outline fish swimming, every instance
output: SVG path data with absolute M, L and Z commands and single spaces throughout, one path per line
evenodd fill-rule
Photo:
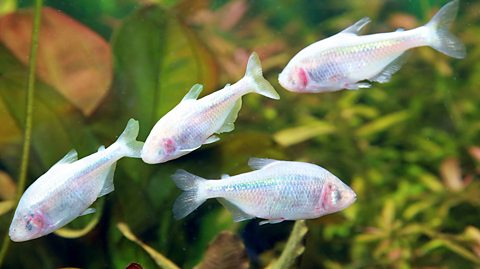
M 371 20 L 365 17 L 336 35 L 330 37 L 317 42 L 303 49 L 291 59 L 279 76 L 279 83 L 288 90 L 294 92 L 311 93 L 335 91 L 343 89 L 351 89 L 368 88 L 372 85 L 364 80 L 382 83 L 388 82 L 393 74 L 399 70 L 405 59 L 405 52 L 412 48 L 423 46 L 429 46 L 449 56 L 456 58 L 465 58 L 465 48 L 461 41 L 451 34 L 448 29 L 454 20 L 458 10 L 458 1 L 454 0 L 445 5 L 426 25 L 407 31 L 400 29 L 395 32 L 358 36 L 359 31 Z
M 115 143 L 106 149 L 102 145 L 98 152 L 78 160 L 76 151 L 72 150 L 32 184 L 28 188 L 22 196 L 16 209 L 9 231 L 9 235 L 12 241 L 20 242 L 37 238 L 48 234 L 67 224 L 79 216 L 94 213 L 94 209 L 89 207 L 97 198 L 114 191 L 113 177 L 117 161 L 123 157 L 130 157 L 139 158 L 143 143 L 136 140 L 139 129 L 138 121 L 130 119 L 124 131 Z
M 235 222 L 246 220 L 256 217 L 266 219 L 259 224 L 276 223 L 286 220 L 311 219 L 342 210 L 352 204 L 356 199 L 355 192 L 334 175 L 322 167 L 309 163 L 268 159 L 250 158 L 249 165 L 254 171 L 230 177 L 225 176 L 220 180 L 207 180 L 189 173 L 183 170 L 178 170 L 172 177 L 176 185 L 184 191 L 176 200 L 173 207 L 173 214 L 176 219 L 184 218 L 209 198 L 217 198 L 232 214 Z
M 259 58 L 256 53 L 252 53 L 248 61 L 245 76 L 233 85 L 226 85 L 223 89 L 197 100 L 203 88 L 202 86 L 197 84 L 193 86 L 180 103 L 160 119 L 155 125 L 146 140 L 141 155 L 143 161 L 150 164 L 162 163 L 185 155 L 199 148 L 204 144 L 208 144 L 218 141 L 219 137 L 214 135 L 234 130 L 234 123 L 242 104 L 242 96 L 252 91 L 273 99 L 279 99 L 279 95 L 270 84 L 263 76 Z

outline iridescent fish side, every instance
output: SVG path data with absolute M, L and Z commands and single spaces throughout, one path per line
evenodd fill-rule
M 382 83 L 388 82 L 393 74 L 400 69 L 405 60 L 405 52 L 410 49 L 422 46 L 429 46 L 449 56 L 456 58 L 465 58 L 465 48 L 461 41 L 451 34 L 448 29 L 455 19 L 458 9 L 459 1 L 455 0 L 445 5 L 426 25 L 407 31 L 400 29 L 394 32 L 359 36 L 359 31 L 370 22 L 370 18 L 364 18 L 337 34 L 306 47 L 293 57 L 279 76 L 279 83 L 286 89 L 293 92 L 310 93 L 337 91 L 343 89 L 348 89 L 352 90 L 371 87 L 370 83 L 364 80 Z
M 176 219 L 184 218 L 208 199 L 215 198 L 227 208 L 232 214 L 235 222 L 251 219 L 256 217 L 266 219 L 259 224 L 276 223 L 286 220 L 311 219 L 342 210 L 352 204 L 356 199 L 355 192 L 334 175 L 322 167 L 310 163 L 253 158 L 248 162 L 254 171 L 230 177 L 224 175 L 221 180 L 207 180 L 189 173 L 183 170 L 179 170 L 173 175 L 173 179 L 177 186 L 184 191 L 177 199 L 173 207 L 173 214 Z
M 150 164 L 162 163 L 185 155 L 197 149 L 203 145 L 215 142 L 220 139 L 216 134 L 227 132 L 234 130 L 234 123 L 242 104 L 242 96 L 249 93 L 254 92 L 273 99 L 279 99 L 279 95 L 270 84 L 263 76 L 259 58 L 256 53 L 252 53 L 248 61 L 245 76 L 235 84 L 231 85 L 226 85 L 223 89 L 197 100 L 203 88 L 201 85 L 194 85 L 180 103 L 160 119 L 153 128 L 147 138 L 143 149 L 141 155 L 143 161 Z
M 123 157 L 139 158 L 143 142 L 136 141 L 139 129 L 138 121 L 130 119 L 125 129 L 116 142 L 109 147 L 100 147 L 98 152 L 78 160 L 76 151 L 72 150 L 32 184 L 28 188 L 21 197 L 9 229 L 9 235 L 12 241 L 20 242 L 37 238 L 48 234 L 64 226 L 79 216 L 95 212 L 94 208 L 89 208 L 97 198 L 114 191 L 113 177 L 117 161 Z

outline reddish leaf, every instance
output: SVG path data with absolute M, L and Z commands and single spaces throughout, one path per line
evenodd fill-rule
M 42 11 L 42 20 L 39 39 L 37 67 L 37 74 L 42 80 L 51 85 L 86 115 L 90 115 L 106 94 L 112 81 L 112 58 L 111 49 L 104 39 L 80 23 L 56 10 L 45 7 Z M 0 41 L 24 64 L 28 63 L 29 52 L 31 37 L 33 14 L 32 10 L 22 10 L 5 16 L 0 19 Z
M 238 236 L 227 231 L 224 231 L 219 234 L 210 244 L 206 252 L 203 261 L 194 269 L 244 269 L 249 268 L 249 262 L 247 254 L 244 246 L 241 239 Z

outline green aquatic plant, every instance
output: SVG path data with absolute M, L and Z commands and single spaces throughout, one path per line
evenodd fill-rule
M 31 139 L 33 120 L 33 114 L 35 91 L 35 87 L 36 77 L 35 72 L 37 61 L 37 54 L 39 35 L 40 30 L 41 12 L 43 5 L 43 0 L 35 0 L 35 7 L 34 20 L 32 29 L 30 50 L 29 57 L 27 87 L 27 91 L 25 109 L 25 116 L 23 144 L 22 155 L 20 167 L 20 172 L 17 185 L 17 192 L 15 200 L 15 204 L 17 204 L 23 193 L 27 180 L 27 172 L 29 167 Z M 6 234 L 0 249 L 0 266 L 2 266 L 4 259 L 9 247 L 10 241 L 8 234 Z

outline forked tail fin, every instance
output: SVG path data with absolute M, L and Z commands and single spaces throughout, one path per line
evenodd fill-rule
M 253 91 L 260 94 L 273 99 L 280 99 L 280 97 L 272 86 L 263 76 L 260 59 L 254 51 L 250 56 L 247 65 L 245 77 L 251 79 L 251 86 L 253 87 Z
M 120 136 L 115 143 L 117 143 L 121 146 L 124 151 L 124 156 L 129 157 L 136 158 L 140 158 L 140 154 L 143 147 L 144 143 L 136 140 L 139 132 L 139 121 L 132 119 L 130 119 L 127 124 L 126 128 Z
M 178 220 L 184 218 L 206 201 L 202 189 L 202 185 L 206 180 L 206 179 L 199 177 L 181 169 L 176 171 L 176 173 L 171 177 L 179 189 L 185 190 L 176 200 L 173 206 L 173 210 L 174 218 Z
M 450 33 L 449 29 L 451 25 L 455 19 L 458 10 L 459 2 L 458 0 L 453 0 L 441 8 L 430 21 L 426 26 L 430 31 L 429 32 L 431 36 L 432 41 L 430 45 L 435 49 L 451 57 L 458 58 L 460 59 L 465 57 L 466 53 L 465 47 L 461 40 L 460 40 L 451 33 Z

